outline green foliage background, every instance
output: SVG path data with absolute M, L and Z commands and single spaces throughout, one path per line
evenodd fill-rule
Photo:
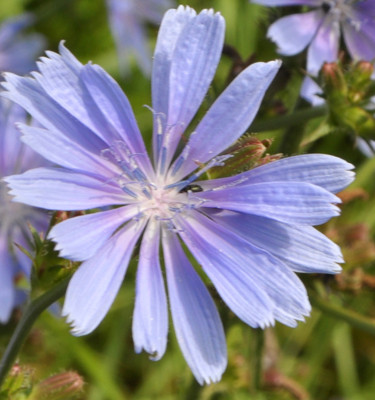
M 221 383 L 200 387 L 195 381 L 182 356 L 171 327 L 167 352 L 161 361 L 151 362 L 145 354 L 134 354 L 131 332 L 136 261 L 132 262 L 122 288 L 105 320 L 90 336 L 77 338 L 72 336 L 65 321 L 46 311 L 37 322 L 27 340 L 18 359 L 24 381 L 17 391 L 1 398 L 14 400 L 27 399 L 33 386 L 52 375 L 69 370 L 77 371 L 85 381 L 84 389 L 71 398 L 94 400 L 150 399 L 173 400 L 264 400 L 268 399 L 375 400 L 375 214 L 374 183 L 375 159 L 366 159 L 355 146 L 356 132 L 339 131 L 322 117 L 309 121 L 293 121 L 293 111 L 305 111 L 309 106 L 298 99 L 299 87 L 303 78 L 304 54 L 285 59 L 282 70 L 266 97 L 254 126 L 262 127 L 263 122 L 279 116 L 281 110 L 291 118 L 273 129 L 262 128 L 259 137 L 275 139 L 270 153 L 282 151 L 288 155 L 306 152 L 320 152 L 338 155 L 356 165 L 357 180 L 343 195 L 342 216 L 320 228 L 341 246 L 347 262 L 340 277 L 314 276 L 301 276 L 309 290 L 314 308 L 310 318 L 293 329 L 278 324 L 264 331 L 254 330 L 237 319 L 216 296 L 217 303 L 224 322 L 227 335 L 229 362 Z M 44 34 L 48 41 L 48 49 L 56 51 L 61 39 L 83 64 L 90 60 L 104 67 L 121 85 L 129 98 L 146 141 L 151 143 L 152 113 L 142 105 L 151 105 L 150 83 L 134 64 L 131 77 L 125 78 L 120 74 L 113 40 L 109 30 L 104 0 L 1 0 L 0 5 L 0 20 L 25 11 L 33 11 L 38 18 L 33 30 Z M 270 9 L 252 4 L 245 0 L 191 0 L 188 4 L 197 10 L 212 7 L 223 14 L 227 22 L 226 43 L 236 49 L 244 60 L 267 61 L 278 57 L 274 45 L 266 37 L 267 27 L 286 10 Z M 224 55 L 212 86 L 202 107 L 202 114 L 228 83 L 228 75 L 232 65 L 230 57 Z M 9 324 L 0 328 L 0 353 L 4 348 L 20 316 L 16 312 Z M 154 46 L 158 28 L 149 27 L 150 46 Z M 295 139 L 305 137 L 306 146 L 292 146 Z M 317 126 L 324 127 L 324 135 L 317 139 Z

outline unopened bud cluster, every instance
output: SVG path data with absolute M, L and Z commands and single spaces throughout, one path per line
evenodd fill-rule
M 282 155 L 280 154 L 271 155 L 266 152 L 272 143 L 271 139 L 260 140 L 254 136 L 246 133 L 231 146 L 227 150 L 224 154 L 233 156 L 226 160 L 224 166 L 214 167 L 208 170 L 207 174 L 209 179 L 213 179 L 230 176 L 246 171 L 263 164 L 280 159 Z
M 375 131 L 375 119 L 372 112 L 367 109 L 367 105 L 372 102 L 372 97 L 375 93 L 375 83 L 371 78 L 374 71 L 373 65 L 369 62 L 364 61 L 360 61 L 352 64 L 346 69 L 339 63 L 327 63 L 323 65 L 321 72 L 322 85 L 329 110 L 330 119 L 330 123 L 337 127 L 363 137 L 373 138 Z

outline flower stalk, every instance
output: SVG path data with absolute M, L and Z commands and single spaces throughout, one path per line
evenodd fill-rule
M 70 279 L 70 277 L 60 282 L 50 290 L 34 300 L 30 302 L 25 311 L 16 328 L 8 345 L 0 362 L 0 388 L 7 375 L 32 327 L 39 315 L 51 305 L 64 295 Z
M 312 306 L 330 316 L 345 322 L 356 328 L 369 333 L 375 336 L 375 319 L 371 318 L 365 317 L 355 312 L 338 306 L 324 300 L 320 298 L 316 295 L 310 292 L 309 296 Z

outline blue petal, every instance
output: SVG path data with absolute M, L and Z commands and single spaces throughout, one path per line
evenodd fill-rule
M 237 235 L 196 211 L 192 211 L 189 218 L 178 218 L 177 223 L 179 233 L 191 252 L 202 265 L 204 270 L 211 280 L 220 295 L 227 304 L 240 318 L 253 327 L 265 327 L 273 324 L 275 318 L 282 318 L 282 322 L 295 326 L 295 320 L 303 320 L 303 316 L 308 315 L 310 311 L 310 306 L 305 288 L 296 275 L 279 260 L 263 250 L 259 249 Z
M 12 42 L 18 33 L 19 34 L 24 29 L 30 27 L 35 20 L 35 17 L 30 13 L 24 13 L 13 18 L 9 18 L 2 23 L 0 27 L 0 43 L 4 44 L 8 44 Z
M 183 28 L 178 38 L 170 61 L 169 76 L 164 76 L 165 82 L 169 82 L 168 89 L 168 110 L 161 110 L 154 107 L 155 117 L 158 118 L 158 113 L 167 111 L 165 123 L 163 127 L 163 146 L 166 153 L 164 163 L 169 165 L 181 136 L 191 121 L 201 104 L 215 73 L 221 54 L 224 38 L 224 32 L 225 28 L 224 21 L 220 14 L 214 14 L 212 10 L 203 10 L 200 14 L 189 20 Z M 185 12 L 190 16 L 190 12 L 188 8 Z M 165 89 L 159 95 L 164 95 Z
M 325 102 L 324 98 L 319 95 L 323 95 L 323 91 L 320 87 L 313 79 L 308 76 L 306 76 L 303 81 L 302 84 L 300 92 L 300 96 L 309 102 L 314 106 L 316 106 L 324 104 Z
M 150 354 L 151 360 L 159 360 L 163 355 L 165 351 L 167 343 L 168 325 L 168 317 L 167 302 L 163 278 L 160 267 L 159 253 L 160 239 L 160 225 L 158 222 L 150 221 L 143 236 L 140 252 L 136 282 L 136 296 L 132 327 L 134 344 L 136 353 L 140 353 L 143 349 Z
M 106 160 L 104 156 L 99 156 L 89 151 L 84 147 L 71 141 L 67 136 L 56 130 L 33 127 L 27 125 L 19 124 L 18 126 L 23 135 L 21 140 L 35 151 L 53 163 L 72 170 L 84 171 L 96 176 L 107 177 L 112 177 L 118 175 L 118 170 L 114 164 Z
M 8 241 L 6 237 L 2 236 L 0 239 L 0 263 L 1 261 L 0 270 L 0 323 L 6 323 L 9 319 L 15 303 L 15 289 L 13 279 L 16 272 L 16 267 L 12 259 L 8 245 Z
M 331 193 L 320 187 L 309 183 L 299 182 L 265 182 L 238 186 L 196 193 L 190 193 L 190 197 L 196 200 L 201 200 L 201 206 L 225 209 L 247 213 L 262 216 L 284 222 L 293 224 L 314 225 L 322 224 L 334 216 L 339 215 L 339 209 L 331 203 L 341 203 L 340 199 Z
M 4 75 L 6 80 L 2 85 L 7 90 L 2 92 L 2 96 L 6 97 L 20 105 L 42 125 L 47 129 L 51 130 L 51 140 L 53 140 L 53 132 L 57 130 L 68 139 L 86 149 L 90 152 L 99 156 L 102 150 L 108 148 L 108 144 L 104 141 L 78 119 L 72 115 L 45 92 L 38 82 L 34 78 L 26 77 L 19 77 L 9 73 Z
M 317 273 L 337 273 L 341 271 L 341 267 L 336 263 L 342 263 L 343 259 L 341 253 L 340 248 L 321 233 L 312 227 L 308 226 L 289 225 L 270 219 L 258 216 L 225 211 L 217 213 L 211 213 L 210 216 L 217 222 L 238 235 L 242 237 L 254 245 L 268 252 L 274 256 L 280 259 L 289 267 L 296 272 Z
M 116 0 L 108 0 L 108 14 L 111 30 L 116 44 L 120 67 L 120 72 L 124 74 L 129 73 L 129 62 L 133 53 L 136 58 L 145 75 L 149 75 L 151 71 L 151 56 L 149 52 L 145 28 L 146 20 L 145 11 L 152 13 L 158 10 L 149 10 L 154 6 L 159 6 L 159 2 L 156 3 L 147 1 L 137 2 L 127 2 Z M 161 17 L 160 15 L 160 19 L 155 23 L 159 24 Z M 144 7 L 146 10 L 141 9 Z
M 336 21 L 331 18 L 326 17 L 316 34 L 308 49 L 307 60 L 307 72 L 314 75 L 318 74 L 324 62 L 333 62 L 338 59 L 338 55 L 340 36 L 340 26 L 339 21 Z
M 112 143 L 116 140 L 123 141 L 136 161 L 147 175 L 152 176 L 152 167 L 140 132 L 130 104 L 127 98 L 119 86 L 100 66 L 87 64 L 83 68 L 81 74 L 82 83 L 91 97 L 91 102 L 87 106 L 88 109 L 92 108 L 91 118 L 102 126 L 108 136 L 114 132 Z
M 59 44 L 60 51 L 64 48 L 64 56 L 50 51 L 47 52 L 48 57 L 41 57 L 37 64 L 40 73 L 33 73 L 33 76 L 47 94 L 63 108 L 89 128 L 94 131 L 104 140 L 103 133 L 97 132 L 88 115 L 88 111 L 83 100 L 83 92 L 80 83 L 79 75 L 83 65 L 75 58 L 73 54 L 68 51 L 62 43 Z
M 183 159 L 182 165 L 175 175 L 175 179 L 180 179 L 197 168 L 197 163 L 204 163 L 208 161 L 224 150 L 242 135 L 254 119 L 266 91 L 276 74 L 281 64 L 281 61 L 272 61 L 267 63 L 256 63 L 251 65 L 240 74 L 218 98 L 203 118 L 191 136 L 181 155 L 176 161 L 175 165 L 180 163 L 180 157 L 184 158 Z M 174 165 L 171 170 L 174 171 Z
M 105 316 L 115 298 L 124 278 L 133 249 L 146 223 L 135 221 L 130 223 L 106 242 L 100 250 L 90 259 L 82 263 L 71 279 L 67 290 L 62 314 L 67 317 L 67 321 L 72 325 L 72 333 L 78 336 L 84 335 L 93 331 L 99 324 Z
M 22 143 L 19 139 L 19 134 L 16 130 L 14 124 L 18 121 L 25 121 L 26 117 L 26 114 L 21 107 L 19 107 L 5 98 L 0 98 L 0 125 L 1 129 L 0 142 L 0 174 L 1 176 L 14 173 L 15 165 L 18 159 L 20 159 L 20 154 L 22 147 Z
M 127 202 L 127 196 L 122 191 L 119 186 L 109 182 L 103 182 L 89 176 L 72 172 L 68 170 L 47 168 L 38 168 L 25 172 L 24 174 L 11 176 L 4 179 L 8 184 L 11 189 L 10 194 L 15 196 L 14 200 L 34 206 L 52 210 L 82 210 L 111 205 L 122 205 Z
M 114 233 L 116 229 L 129 220 L 135 217 L 139 212 L 137 206 L 128 206 L 72 218 L 55 225 L 50 232 L 48 236 L 57 243 L 56 250 L 60 250 L 60 256 L 66 258 L 77 261 L 82 261 L 91 258 L 108 239 Z
M 315 10 L 306 13 L 289 15 L 279 19 L 270 26 L 267 33 L 267 37 L 277 44 L 278 47 L 277 52 L 284 55 L 294 55 L 304 50 L 314 37 L 325 16 L 323 10 Z
M 188 364 L 197 380 L 200 384 L 218 382 L 226 367 L 227 359 L 225 337 L 220 318 L 214 303 L 208 291 L 195 271 L 184 253 L 176 235 L 171 231 L 164 230 L 163 235 L 163 247 L 172 316 L 177 338 L 181 349 Z
M 194 10 L 188 7 L 179 6 L 177 10 L 173 9 L 168 10 L 164 16 L 160 27 L 153 59 L 152 78 L 151 82 L 152 86 L 152 104 L 156 114 L 154 120 L 154 128 L 153 143 L 154 159 L 156 160 L 158 156 L 157 151 L 158 147 L 157 142 L 162 139 L 157 137 L 160 135 L 163 136 L 166 127 L 166 123 L 169 107 L 169 92 L 170 88 L 169 81 L 172 57 L 175 49 L 177 40 L 180 36 L 181 32 L 188 22 L 195 18 L 196 14 Z
M 357 12 L 357 17 L 360 22 L 360 29 L 357 28 L 351 19 L 345 20 L 342 26 L 345 43 L 352 58 L 359 60 L 365 60 L 372 61 L 375 57 L 375 38 L 374 17 L 368 18 L 367 12 Z M 353 6 L 358 6 L 355 2 Z
M 7 71 L 19 74 L 26 74 L 35 67 L 35 61 L 37 57 L 42 51 L 45 46 L 45 40 L 42 35 L 29 33 L 26 35 L 22 35 L 22 30 L 30 26 L 35 20 L 34 15 L 27 13 L 21 15 L 14 18 L 10 18 L 0 25 L 0 31 L 1 54 L 0 65 L 0 69 L 2 72 Z
M 351 164 L 337 157 L 323 154 L 305 154 L 281 159 L 258 167 L 238 175 L 231 177 L 208 181 L 199 182 L 199 185 L 206 189 L 211 189 L 228 186 L 245 185 L 252 183 L 275 182 L 305 182 L 320 186 L 334 194 L 342 190 L 352 182 L 354 178 L 354 173 L 350 170 L 354 168 Z

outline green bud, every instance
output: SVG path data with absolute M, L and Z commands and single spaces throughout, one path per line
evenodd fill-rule
M 374 71 L 374 67 L 370 62 L 364 61 L 360 61 L 352 65 L 347 74 L 348 76 L 348 81 L 350 88 L 348 98 L 351 103 L 358 103 L 364 100 L 369 97 L 369 92 L 370 88 L 373 84 L 371 77 Z
M 344 70 L 340 63 L 327 63 L 323 65 L 320 76 L 323 82 L 323 88 L 329 109 L 329 123 L 334 127 L 344 132 L 365 137 L 373 138 L 375 131 L 375 120 L 372 114 L 365 109 L 364 106 L 375 88 L 371 77 L 374 71 L 374 67 L 371 63 L 364 61 L 359 61 L 351 64 Z
M 372 75 L 374 72 L 374 68 L 373 64 L 367 61 L 360 61 L 356 63 L 355 63 L 351 69 L 350 73 L 353 77 L 353 85 L 361 86 L 363 83 L 367 84 L 369 80 L 371 80 Z
M 43 237 L 31 226 L 29 226 L 33 238 L 32 249 L 29 255 L 32 261 L 31 282 L 31 298 L 39 297 L 41 294 L 49 290 L 63 280 L 72 275 L 78 266 L 78 263 L 59 257 L 59 253 L 55 249 L 55 243 L 52 241 Z M 67 218 L 66 213 L 57 212 L 52 219 L 50 225 L 51 226 Z
M 30 393 L 32 388 L 32 384 L 33 370 L 28 367 L 23 367 L 17 363 L 14 364 L 0 389 L 0 399 L 13 399 L 11 400 L 25 399 Z
M 324 90 L 327 97 L 338 97 L 343 96 L 344 98 L 347 94 L 348 89 L 343 71 L 341 66 L 337 63 L 325 63 L 321 70 L 321 76 L 323 83 Z
M 343 126 L 352 130 L 354 134 L 358 135 L 363 137 L 374 138 L 375 130 L 375 120 L 373 115 L 364 109 L 357 106 L 346 108 L 345 112 L 342 116 L 342 122 Z
M 224 166 L 214 167 L 207 171 L 207 175 L 209 179 L 214 179 L 224 177 L 232 176 L 242 172 L 246 171 L 255 167 L 281 158 L 281 154 L 271 155 L 265 153 L 272 143 L 272 140 L 268 139 L 260 140 L 254 136 L 247 134 L 245 134 L 224 152 L 223 155 L 231 155 L 232 157 L 226 160 Z

